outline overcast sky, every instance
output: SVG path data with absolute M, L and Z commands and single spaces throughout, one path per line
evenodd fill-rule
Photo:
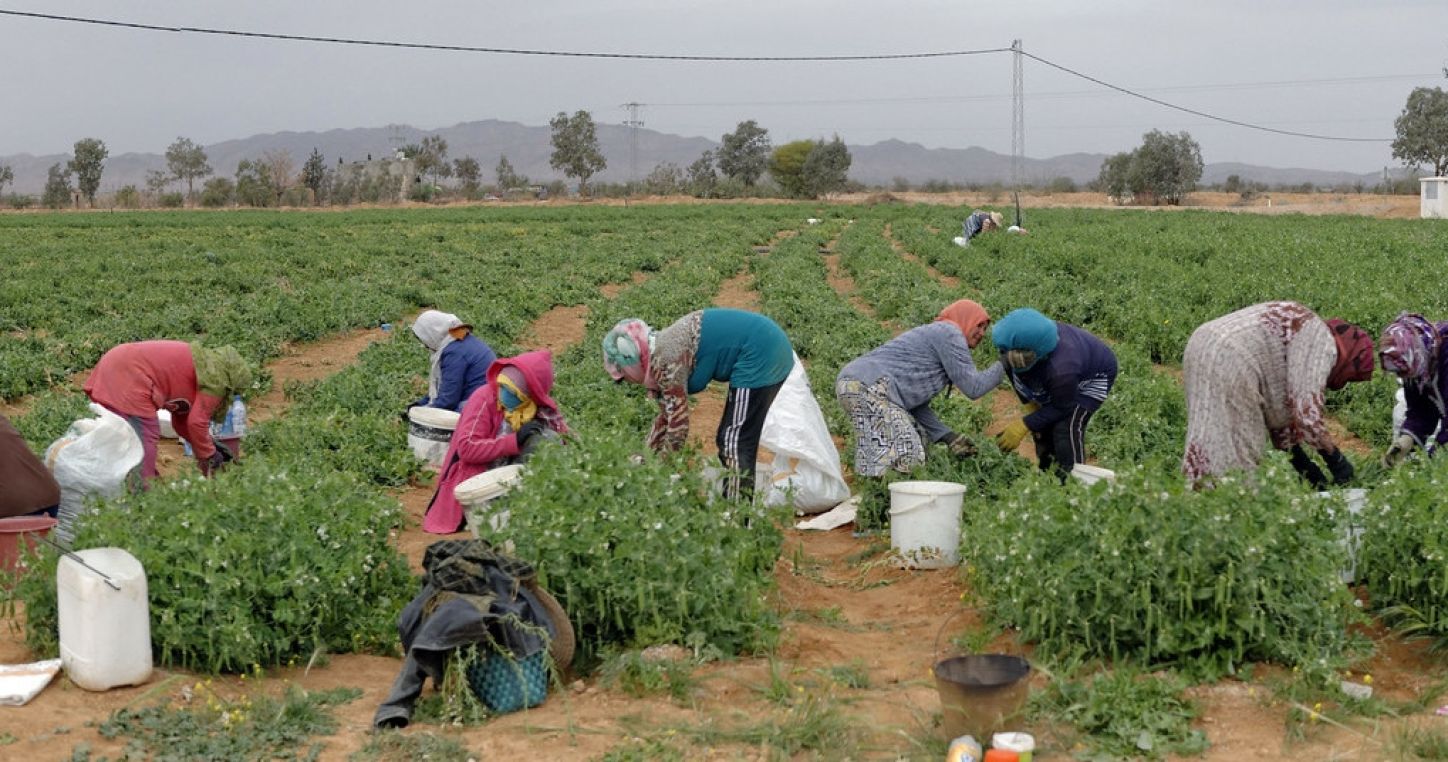
M 1355 143 L 1288 137 L 1223 124 L 1134 99 L 1029 60 L 1024 65 L 1026 154 L 1037 159 L 1072 152 L 1108 153 L 1132 149 L 1147 130 L 1187 131 L 1200 143 L 1205 161 L 1368 172 L 1392 165 L 1393 121 L 1414 86 L 1448 87 L 1448 0 L 1051 0 L 983 3 L 964 0 L 410 0 L 290 0 L 202 1 L 0 0 L 0 9 L 167 25 L 483 47 L 730 56 L 872 54 L 999 48 L 1019 37 L 1028 52 L 1104 81 L 1197 111 L 1283 130 L 1385 140 Z M 427 130 L 490 117 L 539 126 L 559 110 L 589 109 L 600 123 L 626 120 L 623 102 L 640 102 L 646 128 L 715 139 L 745 118 L 767 126 L 775 143 L 838 134 L 851 145 L 896 138 L 933 147 L 1011 149 L 1011 57 L 1009 53 L 904 61 L 777 63 L 704 63 L 583 59 L 375 48 L 108 28 L 0 15 L 0 155 L 64 153 L 81 137 L 102 138 L 113 153 L 161 151 L 179 134 L 203 144 L 268 132 L 410 124 Z

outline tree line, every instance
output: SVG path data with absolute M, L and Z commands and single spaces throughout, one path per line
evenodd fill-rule
M 447 140 L 434 134 L 399 150 L 411 162 L 416 182 L 395 174 L 350 171 L 339 157 L 333 167 L 315 147 L 299 169 L 288 151 L 274 150 L 240 161 L 232 177 L 215 176 L 203 147 L 180 136 L 165 151 L 166 169 L 148 172 L 144 192 L 132 184 L 115 191 L 114 205 L 132 209 L 150 203 L 157 206 L 296 206 L 396 201 L 405 187 L 411 187 L 410 199 L 428 201 L 449 197 L 472 199 L 521 195 L 565 195 L 569 189 L 561 180 L 539 186 L 517 172 L 505 154 L 499 157 L 491 186 L 484 183 L 480 161 L 471 155 L 449 160 Z M 594 120 L 587 110 L 560 112 L 550 121 L 552 153 L 549 166 L 576 181 L 579 195 L 687 194 L 702 198 L 773 196 L 819 198 L 863 187 L 847 178 L 852 157 L 841 138 L 794 141 L 773 147 L 766 129 L 753 120 L 743 121 L 685 168 L 669 162 L 657 164 L 642 181 L 618 184 L 590 183 L 608 165 L 599 147 Z M 1088 189 L 1101 192 L 1119 203 L 1178 204 L 1199 185 L 1204 165 L 1199 144 L 1185 131 L 1174 134 L 1152 129 L 1137 148 L 1108 157 Z M 1441 88 L 1414 88 L 1396 122 L 1391 154 L 1409 167 L 1431 164 L 1437 177 L 1448 171 L 1448 93 Z M 70 159 L 51 165 L 39 203 L 50 208 L 94 206 L 109 151 L 100 139 L 84 138 L 75 142 Z M 1250 195 L 1270 188 L 1233 175 L 1220 189 Z M 934 179 L 919 187 L 927 192 L 976 187 Z M 1058 177 L 1038 189 L 1065 192 L 1077 190 L 1074 181 Z M 1416 193 L 1416 182 L 1388 182 L 1375 190 Z M 13 169 L 0 163 L 0 192 L 14 181 Z M 36 203 L 37 199 L 11 193 L 10 205 L 19 208 Z M 911 183 L 897 177 L 891 190 L 912 190 Z M 1311 184 L 1276 189 L 1313 191 Z M 184 181 L 185 193 L 169 189 Z M 441 184 L 446 178 L 457 180 L 450 188 Z

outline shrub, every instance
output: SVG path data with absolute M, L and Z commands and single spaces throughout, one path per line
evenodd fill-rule
M 184 195 L 178 192 L 173 193 L 165 193 L 160 195 L 158 201 L 159 205 L 164 208 L 181 208 L 184 204 Z
M 586 442 L 542 449 L 529 461 L 529 477 L 506 499 L 511 515 L 505 536 L 515 542 L 517 555 L 537 565 L 543 584 L 557 596 L 575 624 L 581 655 L 590 660 L 608 644 L 626 648 L 672 642 L 698 647 L 712 645 L 732 655 L 771 644 L 778 624 L 766 598 L 783 538 L 772 515 L 761 506 L 709 500 L 707 486 L 681 457 L 662 460 L 651 455 L 636 465 L 629 458 L 641 448 L 633 436 L 596 433 Z M 483 537 L 494 534 L 484 525 Z
M 1118 475 L 1118 482 L 1086 488 L 1044 476 L 1018 482 L 1013 496 L 1001 502 L 971 501 L 962 552 L 977 589 L 994 618 L 1053 650 L 1103 657 L 1135 657 L 1149 663 L 1180 663 L 1213 672 L 1233 669 L 1247 659 L 1317 665 L 1334 662 L 1348 647 L 1347 625 L 1359 617 L 1339 576 L 1347 557 L 1325 502 L 1308 493 L 1278 453 L 1259 472 L 1224 479 L 1215 491 L 1185 492 L 1182 479 L 1139 468 Z
M 1441 648 L 1448 638 L 1448 531 L 1441 509 L 1445 485 L 1448 481 L 1448 464 L 1441 456 L 1423 463 L 1399 467 L 1387 480 L 1371 492 L 1362 517 L 1364 532 L 1358 567 L 1360 576 L 1366 577 L 1371 600 L 1387 619 L 1408 633 L 1433 638 Z
M 404 559 L 389 545 L 388 532 L 401 522 L 399 505 L 347 475 L 313 468 L 286 468 L 253 461 L 206 480 L 180 479 L 106 505 L 82 519 L 74 545 L 78 548 L 114 546 L 128 549 L 145 568 L 150 599 L 152 641 L 159 664 L 209 672 L 235 672 L 305 660 L 315 653 L 390 649 L 396 642 L 395 617 L 415 589 Z M 28 644 L 41 653 L 55 653 L 56 621 L 55 560 L 52 556 L 21 580 L 16 595 L 25 602 Z

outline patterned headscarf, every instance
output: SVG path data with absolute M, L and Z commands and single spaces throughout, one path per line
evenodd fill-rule
M 228 402 L 233 394 L 238 394 L 250 388 L 254 374 L 250 366 L 232 346 L 226 346 L 210 349 L 197 342 L 191 342 L 190 347 L 199 390 Z M 227 403 L 218 406 L 212 417 L 219 422 L 230 408 Z
M 1337 359 L 1328 377 L 1327 384 L 1328 389 L 1339 390 L 1350 382 L 1360 382 L 1370 380 L 1374 369 L 1374 360 L 1373 343 L 1368 333 L 1359 327 L 1335 318 L 1325 321 L 1337 345 Z
M 641 368 L 643 378 L 647 378 L 653 331 L 644 321 L 636 318 L 629 318 L 620 321 L 607 333 L 602 342 L 605 369 L 615 381 L 623 380 L 626 376 L 624 369 L 636 366 Z
M 989 323 L 990 319 L 988 312 L 976 302 L 968 299 L 960 299 L 943 308 L 935 320 L 949 322 L 958 327 L 967 339 L 977 327 Z
M 1414 313 L 1403 313 L 1384 329 L 1380 342 L 1379 356 L 1383 370 L 1396 375 L 1406 381 L 1425 382 L 1430 376 L 1435 345 L 1433 325 L 1422 315 Z
M 1051 353 L 1060 341 L 1057 323 L 1033 308 L 1019 308 L 1010 312 L 996 324 L 992 331 L 992 341 L 1014 371 L 1028 370 Z

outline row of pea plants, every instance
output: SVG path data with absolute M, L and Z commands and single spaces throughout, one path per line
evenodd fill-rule
M 1420 311 L 1434 318 L 1448 313 L 1443 277 L 1432 264 L 1433 253 L 1448 243 L 1448 231 L 1420 220 L 1377 220 L 1344 216 L 1301 216 L 1269 217 L 1204 211 L 1168 212 L 1077 210 L 1032 210 L 1032 236 L 981 236 L 965 251 L 948 240 L 965 209 L 896 208 L 895 235 L 917 254 L 948 274 L 961 276 L 984 291 L 1015 299 L 1029 299 L 1045 312 L 1140 348 L 1156 363 L 1178 365 L 1188 336 L 1200 324 L 1249 304 L 1281 298 L 1302 302 L 1325 317 L 1340 317 L 1362 325 L 1375 334 L 1401 311 Z M 1387 444 L 1393 382 L 1381 375 L 1369 384 L 1354 384 L 1328 398 L 1350 429 L 1379 447 Z M 1410 294 L 1399 288 L 1402 283 L 1415 283 Z
M 379 486 L 403 484 L 418 472 L 396 414 L 418 390 L 427 354 L 401 325 L 392 340 L 370 346 L 353 367 L 323 381 L 289 388 L 294 403 L 284 418 L 261 425 L 247 443 L 247 458 L 214 480 L 182 478 L 139 496 L 124 498 L 97 511 L 78 536 L 77 546 L 119 545 L 140 557 L 150 576 L 156 648 L 162 663 L 206 670 L 238 670 L 308 658 L 316 651 L 394 648 L 392 622 L 414 586 L 387 535 L 401 524 L 397 503 L 379 492 Z M 599 284 L 626 279 L 629 268 L 644 269 L 662 258 L 652 247 L 619 248 L 531 240 L 521 228 L 511 250 L 474 252 L 473 268 L 506 267 L 509 257 L 522 257 L 536 266 L 501 277 L 479 278 L 441 307 L 487 316 L 471 321 L 506 354 L 524 325 L 573 293 L 596 293 Z M 41 563 L 17 590 L 26 605 L 29 641 L 41 651 L 54 648 L 54 565 Z M 657 240 L 690 240 L 688 230 L 678 230 Z M 611 234 L 584 227 L 574 234 L 586 238 Z M 35 413 L 58 419 L 49 407 Z M 222 611 L 226 626 L 214 627 Z
M 541 577 L 568 610 L 578 635 L 584 664 L 594 662 L 607 647 L 639 647 L 668 642 L 730 654 L 753 653 L 773 646 L 779 625 L 770 599 L 773 566 L 782 542 L 776 518 L 760 506 L 717 501 L 701 474 L 707 463 L 697 451 L 660 456 L 647 450 L 644 440 L 658 408 L 638 386 L 614 384 L 603 371 L 600 346 L 604 334 L 619 318 L 638 317 L 661 329 L 688 312 L 708 306 L 724 280 L 740 272 L 752 255 L 752 246 L 766 244 L 777 231 L 756 227 L 725 232 L 703 245 L 689 247 L 644 282 L 628 287 L 611 299 L 599 294 L 583 303 L 589 307 L 585 339 L 557 357 L 557 397 L 579 439 L 569 446 L 542 451 L 529 463 L 530 478 L 506 500 L 511 517 L 504 534 L 481 524 L 485 536 L 512 538 L 520 555 L 538 564 Z

